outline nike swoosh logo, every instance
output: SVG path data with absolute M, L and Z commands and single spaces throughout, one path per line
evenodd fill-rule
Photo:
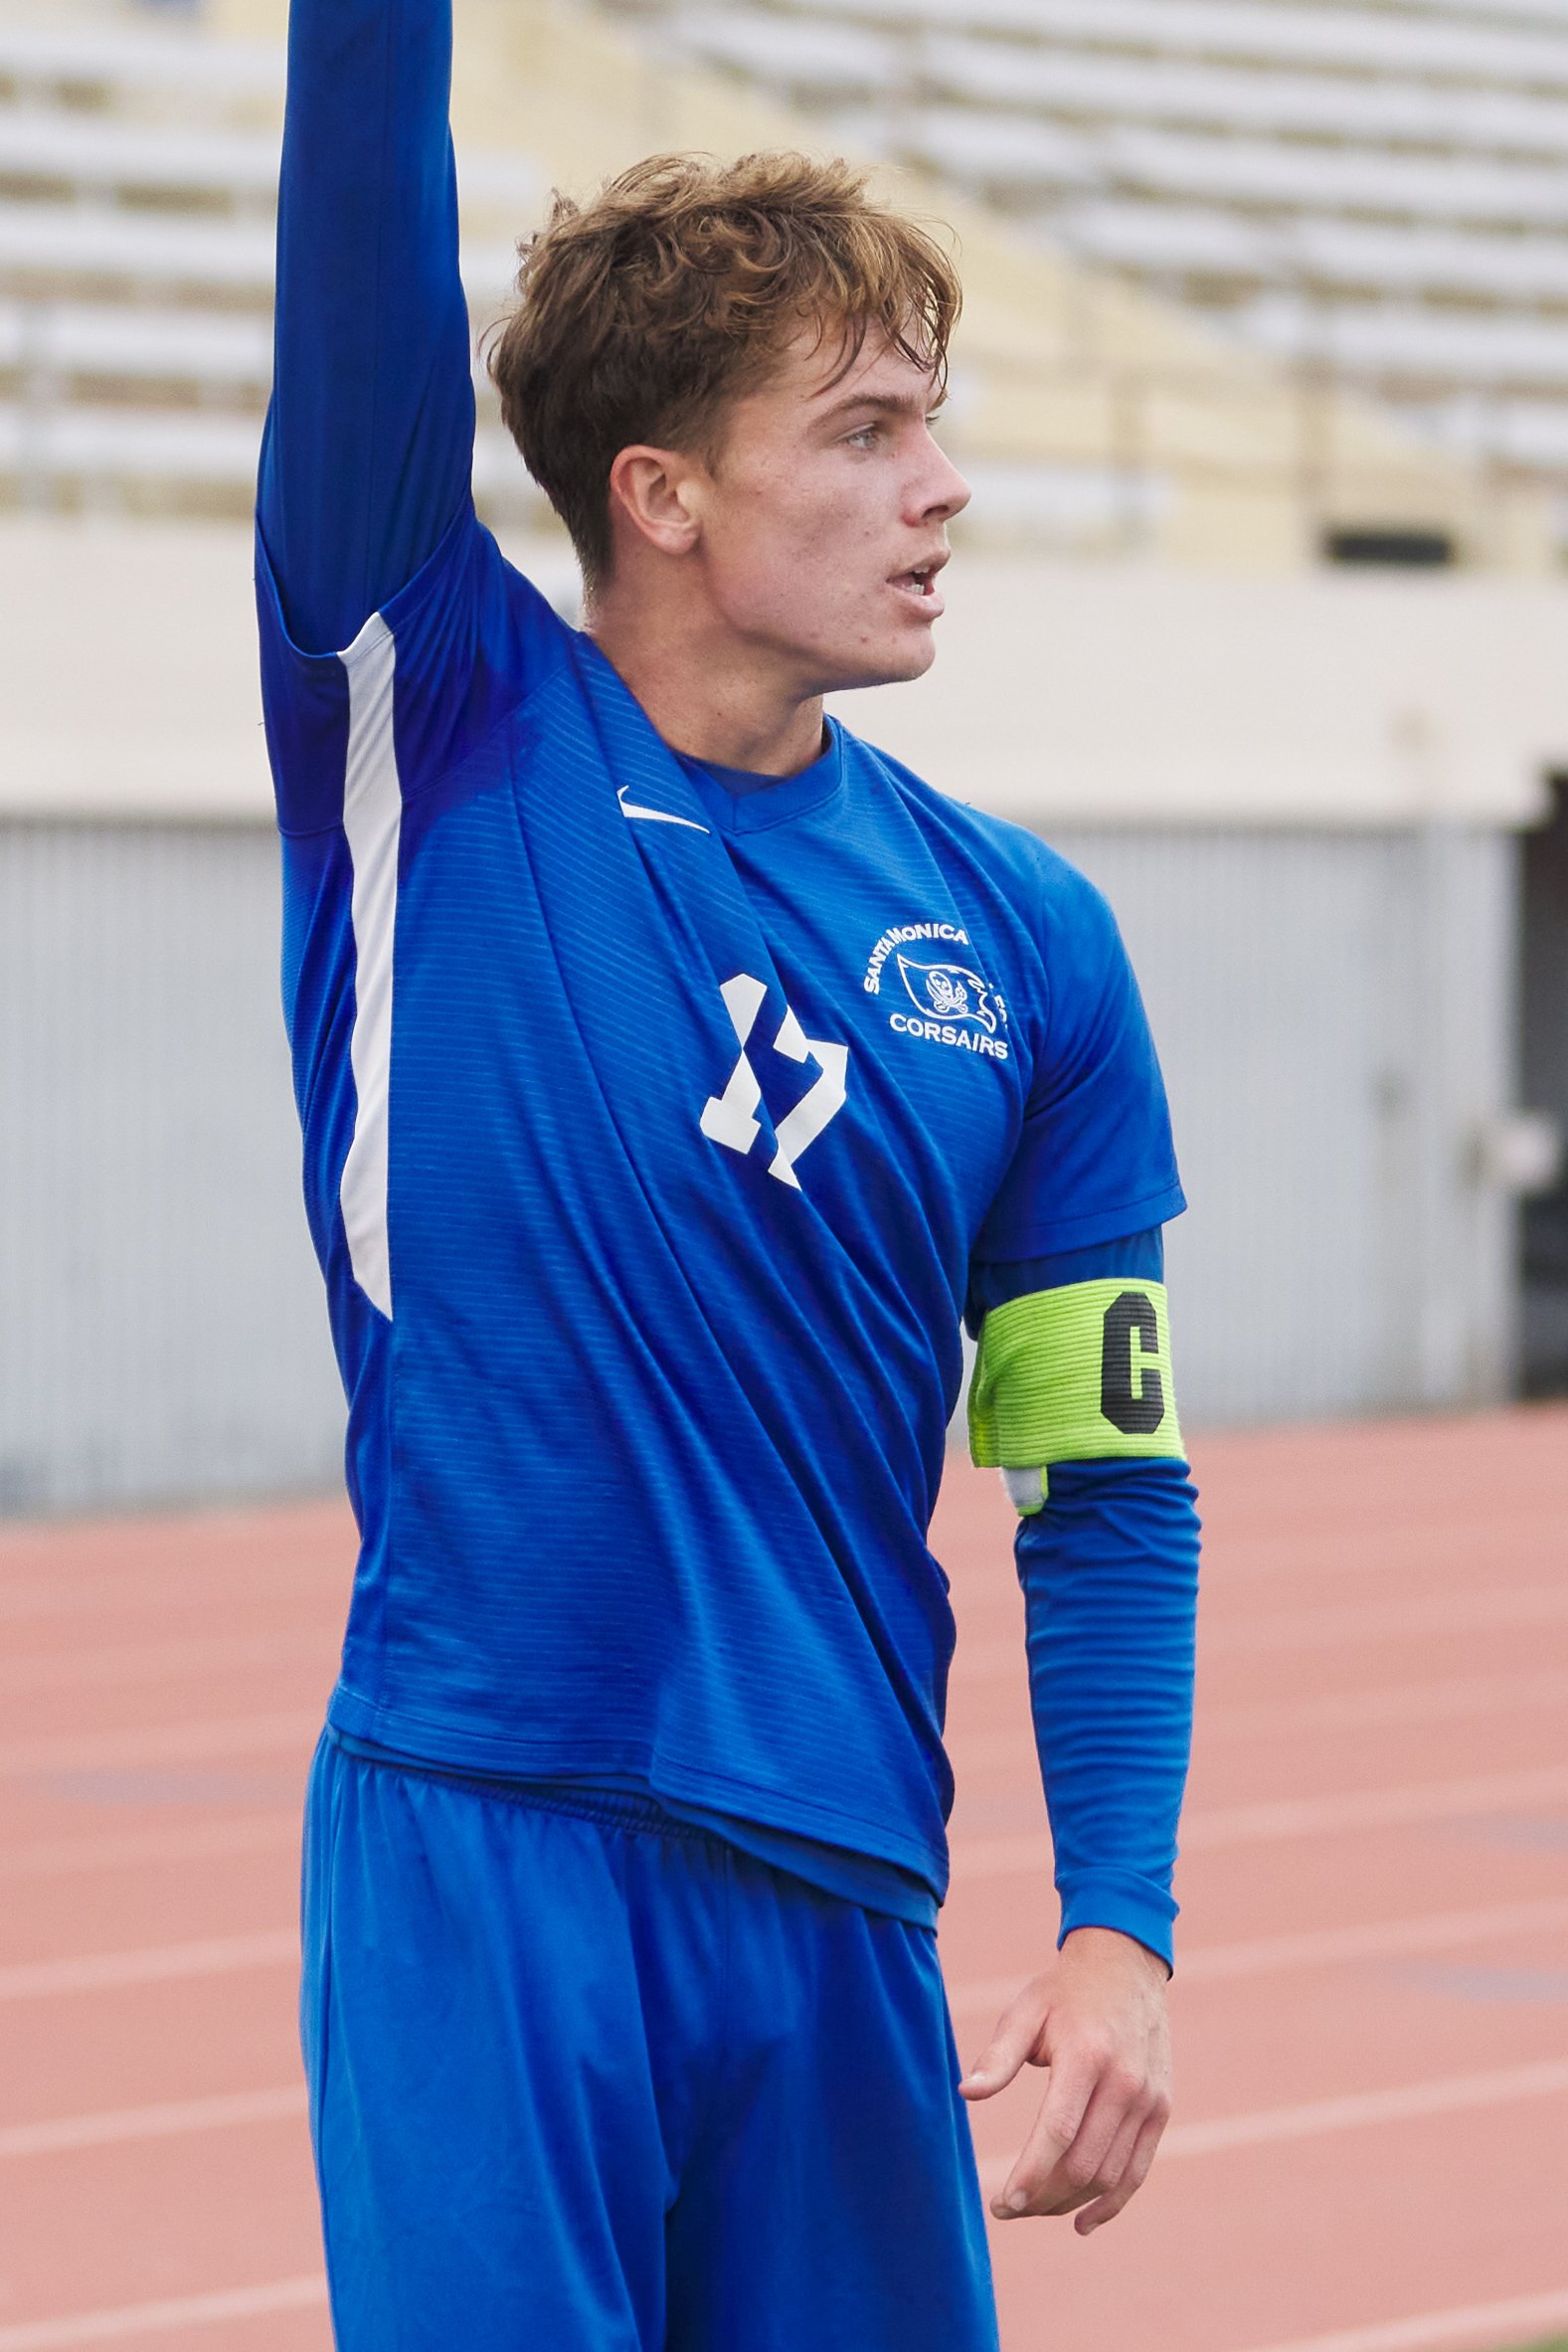
M 665 822 L 705 832 L 709 829 L 695 821 L 670 813 L 656 811 L 630 803 L 625 796 L 630 787 L 621 787 L 617 793 L 617 800 L 623 815 L 629 819 Z

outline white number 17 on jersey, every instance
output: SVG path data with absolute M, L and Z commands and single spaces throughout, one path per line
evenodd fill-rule
M 795 1014 L 787 1005 L 774 1043 L 777 1051 L 797 1063 L 815 1060 L 822 1074 L 797 1105 L 775 1127 L 777 1149 L 768 1173 L 798 1189 L 795 1163 L 843 1106 L 847 1089 L 848 1045 L 806 1037 Z M 700 1117 L 702 1134 L 744 1156 L 750 1153 L 762 1130 L 756 1115 L 763 1093 L 746 1051 L 768 991 L 766 983 L 741 973 L 722 986 L 721 992 L 740 1045 L 739 1057 L 723 1094 L 709 1098 Z

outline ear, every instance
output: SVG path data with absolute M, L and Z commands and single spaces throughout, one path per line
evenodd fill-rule
M 693 460 L 674 452 L 635 444 L 619 452 L 611 466 L 609 483 L 611 517 L 618 513 L 647 543 L 666 555 L 684 555 L 696 544 L 700 529 L 699 468 Z

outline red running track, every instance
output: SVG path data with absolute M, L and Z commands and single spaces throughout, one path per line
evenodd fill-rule
M 1085 2245 L 1062 2223 L 1017 2222 L 995 2232 L 1005 2352 L 1488 2352 L 1568 2327 L 1568 1412 L 1555 1406 L 1467 1419 L 1212 1438 L 1199 1451 L 1209 1537 L 1199 1740 L 1181 1875 L 1177 2119 L 1149 2184 L 1122 2220 Z M 351 1553 L 343 1510 L 312 1506 L 0 1534 L 0 2352 L 52 2352 L 113 2340 L 143 2352 L 326 2352 L 328 2341 L 292 2017 L 297 1816 L 301 1779 L 330 1678 Z M 1053 1920 L 1004 1501 L 990 1481 L 954 1465 L 936 1539 L 954 1577 L 960 1632 L 951 1722 L 960 1792 L 944 1947 L 961 2047 L 973 2056 L 1006 1994 L 1039 1964 Z M 986 2179 L 1003 2174 L 1041 2090 L 1035 2076 L 976 2121 Z

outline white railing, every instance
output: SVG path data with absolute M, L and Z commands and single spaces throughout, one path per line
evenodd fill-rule
M 0 108 L 0 180 L 30 180 L 63 186 L 78 196 L 156 190 L 161 197 L 220 197 L 233 203 L 273 205 L 277 192 L 278 143 L 276 135 L 239 130 L 214 133 L 182 127 L 84 119 L 69 113 L 22 107 Z
M 1486 10 L 1478 3 L 1468 23 L 1346 7 L 1295 7 L 1254 0 L 842 0 L 833 13 L 841 21 L 888 28 L 935 27 L 1051 45 L 1087 42 L 1104 50 L 1117 46 L 1155 57 L 1225 59 L 1251 64 L 1478 82 L 1503 88 L 1568 87 L 1561 36 L 1485 22 Z M 827 14 L 821 0 L 774 0 L 797 15 Z
M 898 61 L 905 75 L 938 94 L 978 103 L 1136 123 L 1179 123 L 1206 131 L 1306 134 L 1337 141 L 1411 141 L 1489 153 L 1517 151 L 1534 157 L 1568 151 L 1568 104 L 1524 91 L 1415 80 L 1368 80 L 1206 61 L 1123 57 L 933 32 L 905 46 Z M 803 46 L 812 40 L 811 28 L 801 19 L 783 20 Z M 695 19 L 679 19 L 695 47 L 702 46 Z M 726 17 L 728 26 L 750 26 L 750 18 Z
M 281 99 L 285 63 L 280 47 L 272 43 L 210 42 L 198 37 L 149 31 L 126 33 L 78 27 L 58 31 L 43 27 L 0 24 L 0 80 L 22 93 L 52 95 L 62 90 L 137 90 L 204 99 Z
M 270 326 L 262 315 L 226 316 L 198 311 L 45 301 L 30 303 L 0 299 L 0 368 L 82 379 L 190 385 L 196 392 L 248 393 L 261 400 L 269 385 L 272 363 Z
M 1376 305 L 1334 312 L 1274 297 L 1259 305 L 1240 322 L 1248 340 L 1283 357 L 1385 378 L 1423 379 L 1442 385 L 1558 387 L 1568 392 L 1568 320 L 1501 316 L 1456 321 L 1433 311 Z
M 727 9 L 683 14 L 672 28 L 680 55 L 767 80 L 806 100 L 871 99 L 885 90 L 900 68 L 899 42 L 861 27 Z

